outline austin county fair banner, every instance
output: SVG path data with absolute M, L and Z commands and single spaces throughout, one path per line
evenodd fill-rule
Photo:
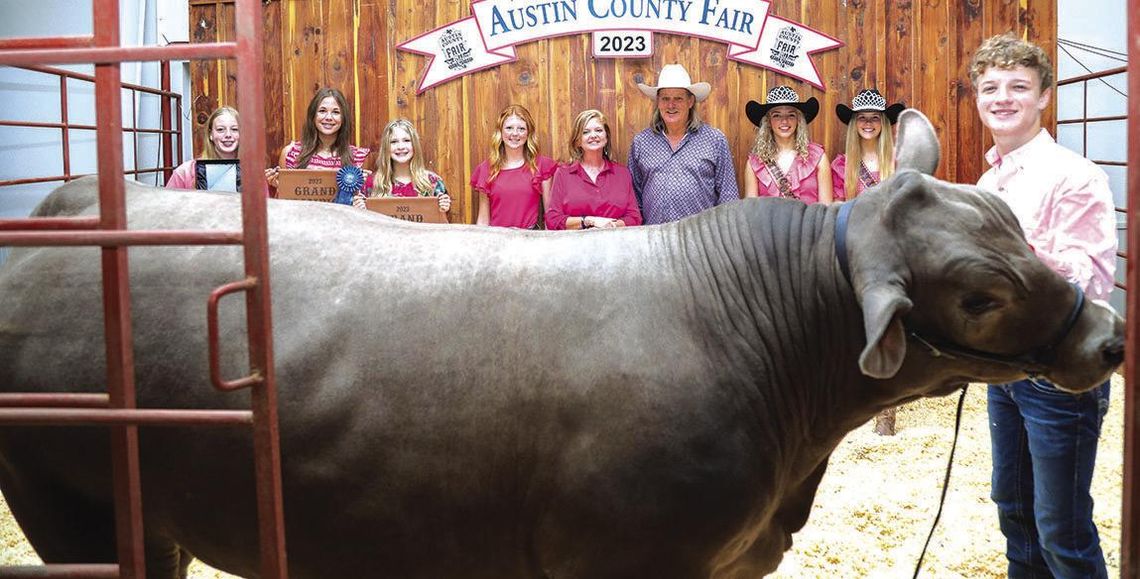
M 650 56 L 652 51 L 651 32 L 657 32 L 698 37 L 726 43 L 729 59 L 775 71 L 824 89 L 819 73 L 811 59 L 812 54 L 841 46 L 843 42 L 797 23 L 769 14 L 770 2 L 761 0 L 474 0 L 471 16 L 448 24 L 400 44 L 396 48 L 427 56 L 427 66 L 417 89 L 418 93 L 464 75 L 515 61 L 514 46 L 542 39 L 589 32 L 595 34 L 595 46 L 600 32 L 629 32 L 631 38 L 640 37 L 639 48 L 648 49 L 636 56 Z

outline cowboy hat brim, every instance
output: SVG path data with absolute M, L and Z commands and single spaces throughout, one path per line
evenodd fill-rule
M 711 84 L 706 82 L 699 82 L 688 86 L 671 86 L 657 87 L 651 86 L 641 83 L 637 84 L 638 89 L 646 96 L 652 99 L 656 100 L 658 90 L 662 88 L 679 88 L 687 90 L 694 95 L 697 103 L 701 102 L 707 98 L 711 91 Z
M 883 111 L 874 111 L 877 112 L 883 112 L 886 116 L 888 120 L 892 125 L 896 123 L 899 115 L 906 107 L 902 101 L 889 106 Z M 849 124 L 850 120 L 856 111 L 841 103 L 836 106 L 836 113 L 838 118 L 845 124 Z
M 796 103 L 781 103 L 761 104 L 755 101 L 749 101 L 746 106 L 746 113 L 748 118 L 755 126 L 759 127 L 763 119 L 771 108 L 782 106 L 789 106 L 797 109 L 804 115 L 805 123 L 810 124 L 817 115 L 819 111 L 819 101 L 814 97 L 810 97 L 807 101 Z

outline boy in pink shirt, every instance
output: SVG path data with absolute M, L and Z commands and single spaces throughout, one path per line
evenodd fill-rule
M 1041 124 L 1041 114 L 1052 96 L 1053 68 L 1044 50 L 1009 33 L 986 40 L 975 54 L 969 68 L 979 115 L 996 144 L 985 156 L 991 166 L 977 184 L 1004 199 L 1020 222 L 1028 242 L 1043 262 L 1082 289 L 1090 299 L 1104 300 L 1113 288 L 1117 240 L 1113 200 L 1105 173 L 1091 162 L 1057 144 Z M 1109 399 L 1109 383 L 1080 395 L 1071 395 L 1039 377 L 989 387 L 988 398 L 993 464 L 991 497 L 998 507 L 1000 527 L 1007 540 L 1008 575 L 1012 578 L 1025 577 L 1101 578 L 1108 577 L 1096 527 L 1092 520 L 1093 501 L 1089 493 L 1099 434 Z M 1090 303 L 1085 307 L 1108 307 Z

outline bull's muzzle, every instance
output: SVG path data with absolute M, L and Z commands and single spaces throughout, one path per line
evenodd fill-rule
M 1123 363 L 1125 350 L 1125 340 L 1122 334 L 1107 339 L 1101 348 L 1101 352 L 1106 365 L 1115 368 L 1119 366 Z

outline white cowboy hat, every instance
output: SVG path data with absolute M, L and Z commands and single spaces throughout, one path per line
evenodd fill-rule
M 681 88 L 687 90 L 695 96 L 696 102 L 701 102 L 707 98 L 711 90 L 711 85 L 706 82 L 692 83 L 690 75 L 681 64 L 668 64 L 663 66 L 658 77 L 658 86 L 649 86 L 643 83 L 636 84 L 640 91 L 649 98 L 656 99 L 658 90 L 668 88 Z

